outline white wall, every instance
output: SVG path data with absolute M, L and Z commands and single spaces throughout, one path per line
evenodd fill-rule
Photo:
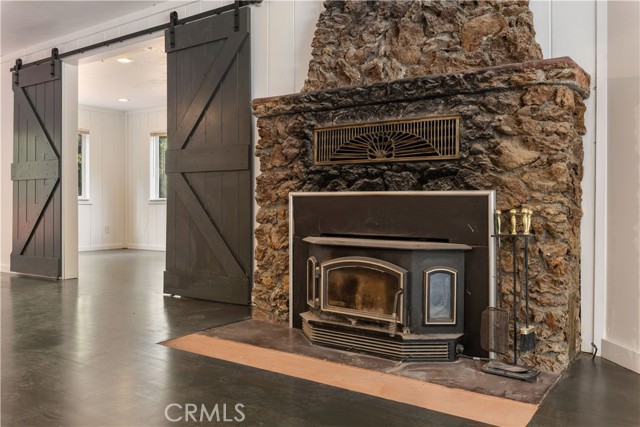
M 607 223 L 607 247 L 605 335 L 602 341 L 602 356 L 619 364 L 640 373 L 640 2 L 610 1 L 608 5 L 608 55 L 607 59 L 608 115 L 608 126 Z
M 123 112 L 80 106 L 78 110 L 78 129 L 89 131 L 89 201 L 78 201 L 78 223 L 79 251 L 123 248 L 125 241 L 125 166 L 124 162 L 125 146 L 125 116 Z
M 150 110 L 130 112 L 117 111 L 81 106 L 78 112 L 79 129 L 89 131 L 90 137 L 89 188 L 89 201 L 78 201 L 78 221 L 79 251 L 86 251 L 125 248 L 155 250 L 165 250 L 166 220 L 166 202 L 150 201 L 149 179 L 150 159 L 150 137 L 152 133 L 166 131 L 166 108 L 162 107 Z
M 127 199 L 126 216 L 127 220 L 126 247 L 134 249 L 165 250 L 166 232 L 166 202 L 150 201 L 150 137 L 152 133 L 166 132 L 166 107 L 156 109 L 132 112 L 127 113 L 127 138 L 126 159 L 127 163 L 126 194 Z
M 61 279 L 74 279 L 78 277 L 78 203 L 77 146 L 78 124 L 78 66 L 68 63 L 62 63 L 61 118 L 62 131 L 61 136 L 62 147 L 61 154 L 61 246 Z
M 12 241 L 12 189 L 13 189 L 10 172 L 10 166 L 13 160 L 13 93 L 11 89 L 11 74 L 9 71 L 10 66 L 8 62 L 1 62 L 0 67 L 0 178 L 0 271 L 5 272 L 9 271 L 9 263 Z

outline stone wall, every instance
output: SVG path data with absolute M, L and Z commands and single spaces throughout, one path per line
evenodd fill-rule
M 467 1 L 371 1 L 351 0 L 347 1 L 326 1 L 324 11 L 320 16 L 312 45 L 313 49 L 308 75 L 303 91 L 310 91 L 334 87 L 341 87 L 480 68 L 542 59 L 542 52 L 535 38 L 532 14 L 526 1 L 493 1 L 489 0 Z
M 524 358 L 546 370 L 557 371 L 565 369 L 574 353 L 580 347 L 578 310 L 569 308 L 579 306 L 579 273 L 582 159 L 583 155 L 581 135 L 585 133 L 583 99 L 589 95 L 589 76 L 568 58 L 556 59 L 408 79 L 349 88 L 341 88 L 256 100 L 252 103 L 258 122 L 260 139 L 256 151 L 261 163 L 261 173 L 257 179 L 256 198 L 259 205 L 256 254 L 257 264 L 253 294 L 255 305 L 254 317 L 284 323 L 288 316 L 288 193 L 294 191 L 443 190 L 496 190 L 498 209 L 527 206 L 534 210 L 533 227 L 535 237 L 530 247 L 531 322 L 536 328 L 540 343 L 533 354 Z M 456 160 L 366 165 L 314 166 L 312 158 L 313 129 L 319 127 L 402 118 L 414 118 L 447 114 L 460 114 L 460 158 Z M 510 251 L 507 246 L 503 252 L 503 306 L 510 307 L 512 287 Z

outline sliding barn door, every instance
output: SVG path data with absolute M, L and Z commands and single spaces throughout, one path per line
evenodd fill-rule
M 59 60 L 19 70 L 13 73 L 14 109 L 14 136 L 13 159 L 11 170 L 11 178 L 13 182 L 13 237 L 10 269 L 15 272 L 59 278 L 61 274 L 62 242 L 61 199 L 62 110 L 62 92 L 61 65 Z
M 168 177 L 167 212 L 167 259 L 163 285 L 165 293 L 210 300 L 242 304 L 250 303 L 252 254 L 252 200 L 250 84 L 249 9 L 244 7 L 236 18 L 233 11 L 177 26 L 173 35 L 170 30 L 165 34 L 168 65 L 168 145 L 166 169 Z

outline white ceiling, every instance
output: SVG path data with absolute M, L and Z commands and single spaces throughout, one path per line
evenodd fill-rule
M 7 54 L 57 38 L 143 9 L 149 8 L 164 1 L 34 1 L 22 0 L 18 1 L 0 0 L 0 24 L 1 33 L 0 52 Z
M 125 111 L 166 105 L 166 56 L 164 52 L 164 43 L 162 38 L 143 42 L 129 47 L 125 50 L 120 49 L 117 56 L 113 58 L 114 53 L 106 53 L 90 59 L 94 62 L 80 61 L 79 74 L 79 104 L 84 105 Z M 160 1 L 16 1 L 0 0 L 1 25 L 0 30 L 0 52 L 4 54 L 16 52 L 90 27 L 164 2 Z M 131 57 L 135 61 L 129 64 L 117 63 L 115 59 L 122 56 Z M 128 98 L 130 102 L 124 103 L 116 101 L 120 97 Z
M 79 105 L 126 111 L 157 107 L 166 105 L 166 84 L 167 80 L 166 67 L 166 55 L 164 49 L 164 37 L 142 42 L 130 47 L 117 55 L 107 54 L 102 58 L 90 63 L 79 65 Z M 132 59 L 132 63 L 121 63 L 116 60 L 124 57 Z M 129 102 L 119 102 L 117 98 L 128 98 Z

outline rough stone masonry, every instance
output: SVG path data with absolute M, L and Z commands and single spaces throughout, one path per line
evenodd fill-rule
M 288 192 L 301 191 L 496 190 L 498 209 L 526 206 L 534 209 L 533 230 L 535 237 L 530 246 L 531 321 L 540 339 L 535 352 L 524 355 L 524 360 L 551 372 L 564 370 L 580 347 L 579 320 L 579 275 L 581 192 L 585 99 L 589 94 L 589 76 L 569 58 L 542 60 L 527 2 L 329 2 L 318 22 L 308 80 L 302 94 L 255 100 L 253 106 L 261 136 L 255 151 L 261 162 L 261 173 L 257 180 L 256 198 L 259 205 L 256 254 L 257 264 L 253 294 L 256 318 L 285 323 L 288 316 Z M 315 127 L 450 114 L 460 114 L 460 159 L 452 160 L 365 165 L 313 166 L 313 131 Z M 503 252 L 503 287 L 499 290 L 502 307 L 511 308 L 512 262 L 508 245 Z M 518 318 L 525 320 L 522 307 Z
M 542 52 L 535 38 L 532 14 L 526 1 L 481 1 L 327 1 L 320 17 L 312 44 L 313 54 L 304 91 L 359 85 L 410 77 L 417 77 L 542 59 Z

